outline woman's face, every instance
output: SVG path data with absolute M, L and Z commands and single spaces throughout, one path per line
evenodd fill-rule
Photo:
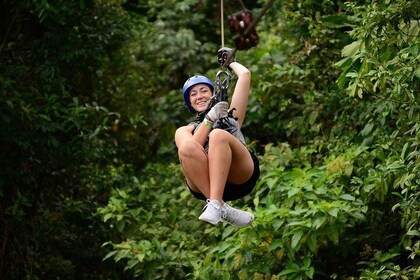
M 189 94 L 191 106 L 193 107 L 195 111 L 200 112 L 205 111 L 212 96 L 212 92 L 210 88 L 210 87 L 205 84 L 199 84 L 192 87 Z

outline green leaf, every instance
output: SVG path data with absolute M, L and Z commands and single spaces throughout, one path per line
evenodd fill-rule
M 362 42 L 360 41 L 355 41 L 350 44 L 345 46 L 342 50 L 341 54 L 345 57 L 350 57 L 357 53 L 361 48 Z
M 327 218 L 324 216 L 320 216 L 322 217 L 318 217 L 314 220 L 313 225 L 316 228 L 314 229 L 318 229 L 326 222 Z
M 369 135 L 372 130 L 374 126 L 372 123 L 367 123 L 361 132 L 362 137 L 363 136 L 365 136 Z
M 311 263 L 311 258 L 308 256 L 306 256 L 303 261 L 303 264 L 305 268 L 309 268 Z
M 275 241 L 270 244 L 269 249 L 270 252 L 276 249 L 282 245 L 283 244 L 283 240 L 281 239 L 276 239 Z
M 282 276 L 298 272 L 300 270 L 298 269 L 284 269 L 286 270 L 282 270 L 278 275 L 278 276 Z
M 293 188 L 289 190 L 288 193 L 288 198 L 289 198 L 297 194 L 297 193 L 301 190 L 297 188 Z
M 233 247 L 229 250 L 226 253 L 223 257 L 227 259 L 234 254 L 240 249 L 241 245 L 240 244 Z
M 255 196 L 255 199 L 254 197 L 253 202 L 256 208 L 259 204 L 259 196 Z
M 352 64 L 352 59 L 348 57 L 346 57 L 333 64 L 334 67 L 340 68 L 345 72 L 349 69 Z
M 407 232 L 406 235 L 409 236 L 420 236 L 420 231 L 416 230 L 411 230 Z
M 352 78 L 356 78 L 360 75 L 358 73 L 353 71 L 354 72 L 348 72 L 346 75 L 346 77 Z M 358 85 L 356 84 L 355 84 L 356 86 Z
M 355 199 L 355 197 L 349 194 L 343 194 L 338 197 L 341 199 L 342 199 L 350 201 L 354 201 Z
M 118 251 L 112 251 L 108 253 L 103 259 L 103 261 L 104 261 L 109 258 L 115 255 Z
M 318 197 L 315 192 L 309 191 L 311 192 L 306 191 L 305 193 L 304 191 L 303 197 L 308 200 L 317 200 L 318 198 Z
M 308 237 L 307 241 L 307 245 L 311 251 L 312 253 L 316 253 L 316 252 L 318 248 L 318 241 L 315 235 L 313 234 L 312 234 Z
M 344 27 L 351 26 L 351 25 L 347 16 L 342 13 L 340 14 L 336 14 L 323 16 L 320 20 L 323 24 L 331 28 L 339 28 Z
M 402 150 L 401 153 L 400 157 L 404 160 L 405 159 L 405 155 L 408 147 L 409 145 L 409 143 L 405 143 L 405 145 L 404 145 Z
M 338 212 L 341 210 L 338 208 L 331 208 L 328 210 L 328 214 L 336 218 L 337 218 Z
M 128 257 L 129 253 L 125 251 L 118 251 L 115 257 L 114 258 L 116 262 L 120 261 L 120 260 Z
M 303 231 L 299 231 L 295 233 L 292 237 L 291 247 L 294 249 L 298 244 L 302 237 L 304 233 Z
M 398 160 L 399 161 L 396 161 L 386 167 L 390 170 L 396 170 L 404 168 L 404 165 L 402 161 Z
M 275 219 L 273 222 L 273 227 L 276 231 L 277 230 L 284 224 L 285 220 L 283 219 Z
M 114 213 L 108 213 L 104 215 L 103 220 L 105 222 L 107 222 L 111 217 L 112 219 L 113 214 Z
M 132 260 L 134 259 L 128 261 L 126 266 L 125 269 L 126 270 L 132 269 L 132 268 L 138 264 L 140 263 L 136 260 Z
M 303 178 L 305 178 L 305 173 L 302 169 L 298 168 L 296 168 L 292 171 L 287 173 L 285 176 L 286 177 L 290 180 L 293 181 Z
M 313 267 L 308 268 L 305 272 L 305 275 L 309 277 L 311 279 L 313 278 L 314 272 L 315 271 Z
M 314 112 L 313 110 L 309 116 L 309 120 L 308 120 L 310 125 L 313 125 L 315 122 L 317 118 L 319 113 L 318 110 L 314 110 Z

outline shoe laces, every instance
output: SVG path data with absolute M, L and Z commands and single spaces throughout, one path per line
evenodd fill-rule
M 218 203 L 209 199 L 206 200 L 207 204 L 203 207 L 203 211 L 207 209 L 210 205 L 209 211 L 215 212 L 215 210 L 219 210 L 221 208 L 220 205 L 216 204 Z
M 240 214 L 236 209 L 231 207 L 227 204 L 225 203 L 223 208 L 222 206 L 222 218 L 231 223 L 236 221 Z

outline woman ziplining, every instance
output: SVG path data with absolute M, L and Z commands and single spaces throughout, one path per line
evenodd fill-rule
M 178 128 L 175 134 L 175 140 L 178 151 L 178 155 L 185 178 L 185 182 L 193 196 L 207 202 L 203 212 L 197 219 L 215 225 L 222 221 L 229 223 L 237 227 L 244 227 L 250 225 L 254 219 L 254 215 L 250 212 L 236 209 L 225 202 L 239 199 L 249 194 L 253 190 L 260 175 L 259 161 L 255 154 L 247 148 L 241 128 L 245 119 L 251 83 L 251 73 L 245 66 L 237 62 L 235 58 L 235 51 L 248 49 L 256 45 L 259 39 L 255 30 L 256 23 L 272 4 L 273 0 L 269 0 L 258 16 L 256 21 L 252 21 L 252 16 L 245 8 L 241 0 L 242 11 L 228 17 L 236 46 L 233 50 L 224 46 L 223 15 L 223 0 L 221 0 L 221 19 L 222 48 L 218 52 L 218 62 L 222 67 L 226 67 L 238 77 L 229 107 L 227 100 L 227 92 L 231 76 L 229 71 L 218 71 L 217 76 L 216 87 L 208 77 L 197 75 L 190 77 L 183 86 L 183 95 L 185 103 L 189 111 L 196 114 L 196 119 L 187 125 Z M 227 76 L 224 80 L 220 79 L 223 74 Z
M 230 107 L 226 101 L 220 101 L 210 108 L 216 88 L 210 79 L 201 75 L 193 76 L 186 81 L 183 87 L 184 100 L 190 112 L 197 114 L 197 119 L 188 125 L 178 128 L 175 134 L 175 140 L 178 150 L 178 154 L 187 186 L 195 198 L 207 201 L 204 212 L 199 216 L 199 220 L 216 225 L 221 221 L 227 222 L 237 227 L 243 227 L 251 224 L 254 218 L 252 213 L 229 206 L 226 202 L 239 199 L 250 193 L 255 186 L 260 174 L 258 158 L 247 148 L 244 137 L 240 129 L 245 119 L 246 112 L 250 91 L 251 73 L 246 67 L 235 61 L 232 50 L 224 47 L 219 53 L 219 61 L 230 68 L 238 77 L 235 87 Z M 228 56 L 231 61 L 224 61 Z

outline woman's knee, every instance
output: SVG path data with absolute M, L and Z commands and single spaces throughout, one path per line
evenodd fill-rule
M 178 148 L 178 154 L 180 158 L 184 158 L 186 157 L 191 158 L 196 156 L 200 154 L 203 148 L 199 143 L 192 139 L 188 139 L 188 140 L 183 141 L 179 147 Z
M 220 143 L 228 142 L 230 137 L 232 137 L 232 135 L 228 132 L 222 129 L 215 129 L 211 131 L 209 135 L 209 145 L 210 147 L 215 144 Z

